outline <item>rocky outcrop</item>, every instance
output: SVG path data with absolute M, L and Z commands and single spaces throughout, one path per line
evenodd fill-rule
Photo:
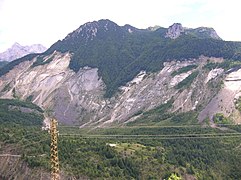
M 212 28 L 204 27 L 198 27 L 200 28 L 193 29 L 189 29 L 188 28 L 187 33 L 193 33 L 199 36 L 200 37 L 204 38 L 208 38 L 209 37 L 214 39 L 221 40 L 221 39 L 218 35 L 216 31 Z
M 39 57 L 35 57 L 32 61 L 26 61 L 20 64 L 8 73 L 0 78 L 0 98 L 10 98 L 31 99 L 33 102 L 49 112 L 53 112 L 61 124 L 76 124 L 82 126 L 102 126 L 117 122 L 121 123 L 127 121 L 134 116 L 137 112 L 149 110 L 174 98 L 175 100 L 171 112 L 184 112 L 196 109 L 200 104 L 207 103 L 210 97 L 214 96 L 215 92 L 209 89 L 207 81 L 202 80 L 208 78 L 208 73 L 201 68 L 205 64 L 208 58 L 204 57 L 197 59 L 188 60 L 180 62 L 174 61 L 164 63 L 164 68 L 158 72 L 154 73 L 148 73 L 142 71 L 131 81 L 124 86 L 120 87 L 119 92 L 113 97 L 109 99 L 104 98 L 105 89 L 105 85 L 98 73 L 98 69 L 88 67 L 82 68 L 76 73 L 68 68 L 71 57 L 70 53 L 63 54 L 55 51 L 54 53 L 44 58 L 45 59 L 53 58 L 50 63 L 37 66 L 31 66 Z M 194 71 L 199 71 L 199 74 L 190 87 L 182 90 L 176 88 L 176 85 L 189 76 Z M 179 74 L 173 77 L 171 74 L 175 71 L 181 68 L 195 63 L 198 67 L 187 72 Z
M 167 28 L 166 36 L 164 37 L 170 37 L 168 38 L 174 39 L 178 38 L 184 31 L 184 29 L 180 23 L 174 23 L 173 25 L 169 26 L 168 30 Z
M 40 53 L 44 52 L 47 48 L 46 48 L 40 44 L 36 44 L 29 46 L 23 46 L 18 43 L 14 43 L 12 47 L 8 49 L 4 52 L 0 53 L 0 61 L 11 61 L 22 57 L 28 54 L 33 53 Z
M 183 25 L 179 23 L 175 23 L 168 28 L 165 37 L 168 38 L 175 39 L 184 34 L 189 34 L 196 37 L 201 38 L 211 38 L 219 40 L 221 40 L 221 39 L 213 28 L 203 27 L 199 27 L 194 29 L 192 28 L 188 28 L 181 26 Z
M 219 92 L 209 103 L 201 112 L 198 117 L 200 122 L 204 120 L 206 118 L 208 118 L 212 120 L 213 116 L 217 113 L 221 113 L 226 117 L 230 117 L 233 122 L 236 123 L 241 123 L 241 118 L 240 113 L 235 107 L 235 102 L 241 95 L 241 69 L 238 70 L 238 69 L 233 72 L 232 72 L 225 77 L 223 87 Z M 219 71 L 220 73 L 220 69 L 216 69 L 217 73 Z

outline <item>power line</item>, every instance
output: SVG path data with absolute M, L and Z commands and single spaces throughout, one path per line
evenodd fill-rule
M 58 134 L 61 136 L 73 137 L 85 139 L 90 139 L 88 138 L 97 139 L 203 139 L 224 138 L 230 138 L 241 137 L 241 133 L 226 133 L 224 134 L 188 134 L 170 135 L 92 135 L 74 134 Z
M 116 128 L 121 129 L 144 128 L 190 128 L 194 127 L 207 128 L 212 128 L 212 127 L 208 125 L 194 124 L 191 124 L 187 125 L 163 125 L 165 126 L 159 125 L 146 125 L 130 126 L 116 126 L 104 127 L 88 126 L 83 127 L 85 128 L 80 128 L 80 125 L 75 125 L 71 126 L 65 125 L 60 125 L 57 127 L 62 128 L 73 128 L 86 129 L 90 128 L 95 129 L 114 129 Z M 241 125 L 233 124 L 214 124 L 218 127 L 222 127 L 235 126 L 241 126 Z

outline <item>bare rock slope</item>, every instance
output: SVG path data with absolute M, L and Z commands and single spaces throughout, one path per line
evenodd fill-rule
M 52 58 L 52 62 L 37 66 L 32 66 L 38 57 L 35 58 L 31 61 L 25 61 L 0 78 L 0 98 L 12 98 L 29 99 L 47 111 L 53 111 L 55 116 L 59 119 L 60 123 L 67 124 L 76 124 L 82 126 L 86 126 L 90 125 L 99 126 L 108 125 L 112 123 L 118 123 L 126 122 L 132 118 L 137 112 L 149 110 L 168 101 L 172 98 L 174 99 L 173 105 L 169 112 L 187 112 L 201 107 L 209 102 L 210 97 L 214 97 L 216 90 L 209 87 L 209 84 L 218 82 L 223 71 L 222 69 L 215 69 L 210 72 L 203 68 L 207 61 L 222 61 L 222 59 L 202 57 L 195 59 L 183 61 L 172 61 L 164 63 L 164 68 L 158 72 L 154 73 L 148 73 L 142 71 L 131 81 L 121 87 L 116 95 L 111 98 L 104 98 L 105 89 L 105 85 L 102 79 L 98 75 L 98 69 L 87 67 L 81 69 L 76 73 L 68 68 L 71 57 L 71 53 L 60 53 L 55 51 L 54 53 L 48 56 L 43 59 L 45 62 Z M 189 87 L 177 88 L 177 85 L 191 75 L 196 70 L 198 74 Z M 172 76 L 173 72 L 189 65 L 197 65 L 194 69 Z M 220 109 L 214 108 L 211 114 L 204 110 L 200 116 L 200 122 L 209 114 L 212 115 Z M 225 88 L 219 92 L 226 91 L 233 88 L 232 81 L 225 80 Z M 237 93 L 233 94 L 228 101 L 236 97 Z M 238 92 L 239 87 L 235 84 L 235 92 Z M 232 77 L 232 72 L 227 78 Z M 230 108 L 227 112 L 231 112 Z M 224 99 L 223 103 L 227 102 Z M 240 73 L 238 71 L 233 73 Z

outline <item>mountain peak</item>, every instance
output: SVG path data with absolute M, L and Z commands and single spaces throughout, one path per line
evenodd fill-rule
M 117 27 L 119 27 L 117 24 L 107 19 L 102 19 L 98 21 L 88 22 L 82 25 L 77 29 L 71 33 L 67 35 L 65 39 L 74 38 L 83 38 L 87 40 L 85 41 L 92 40 L 96 37 L 97 33 L 102 32 L 106 32 L 112 30 L 112 31 L 116 31 Z
M 169 26 L 169 28 L 167 30 L 165 37 L 170 37 L 168 38 L 174 39 L 178 38 L 184 31 L 184 29 L 181 23 L 174 23 L 173 25 Z

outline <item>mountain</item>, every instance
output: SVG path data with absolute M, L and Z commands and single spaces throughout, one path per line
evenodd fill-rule
M 30 54 L 10 62 L 0 69 L 0 179 L 50 179 L 50 148 L 51 141 L 49 133 L 41 130 L 41 124 L 49 125 L 50 118 L 54 116 L 58 121 L 58 143 L 61 179 L 193 179 L 240 179 L 241 175 L 239 170 L 241 163 L 240 145 L 241 119 L 241 43 L 222 40 L 213 29 L 204 27 L 193 29 L 183 27 L 180 23 L 176 23 L 167 28 L 157 26 L 144 29 L 139 29 L 129 25 L 120 26 L 109 20 L 99 20 L 82 25 L 63 39 L 56 42 L 46 52 Z
M 160 27 L 156 28 L 139 29 L 130 25 L 120 26 L 109 20 L 100 20 L 84 24 L 61 40 L 52 45 L 46 52 L 39 54 L 31 54 L 9 63 L 0 70 L 0 97 L 5 98 L 27 99 L 38 105 L 44 109 L 53 112 L 60 122 L 64 124 L 74 124 L 82 126 L 102 126 L 120 123 L 136 122 L 151 124 L 176 123 L 171 119 L 180 113 L 194 113 L 195 122 L 205 122 L 206 117 L 212 121 L 217 113 L 221 113 L 235 123 L 241 122 L 238 109 L 235 104 L 240 89 L 239 85 L 232 87 L 232 82 L 239 83 L 239 76 L 230 81 L 227 79 L 234 73 L 238 73 L 241 57 L 241 42 L 222 41 L 212 28 L 198 28 L 194 29 L 184 28 L 177 23 L 167 28 Z M 218 97 L 230 94 L 214 102 L 219 105 L 214 108 L 207 108 L 218 93 Z M 232 102 L 232 106 L 227 106 L 227 102 Z M 234 72 L 228 71 L 231 67 Z
M 0 53 L 0 61 L 11 61 L 22 57 L 28 54 L 33 53 L 40 53 L 44 52 L 47 48 L 40 44 L 36 44 L 29 46 L 23 46 L 18 43 L 14 43 L 11 48 L 8 49 L 4 52 Z

